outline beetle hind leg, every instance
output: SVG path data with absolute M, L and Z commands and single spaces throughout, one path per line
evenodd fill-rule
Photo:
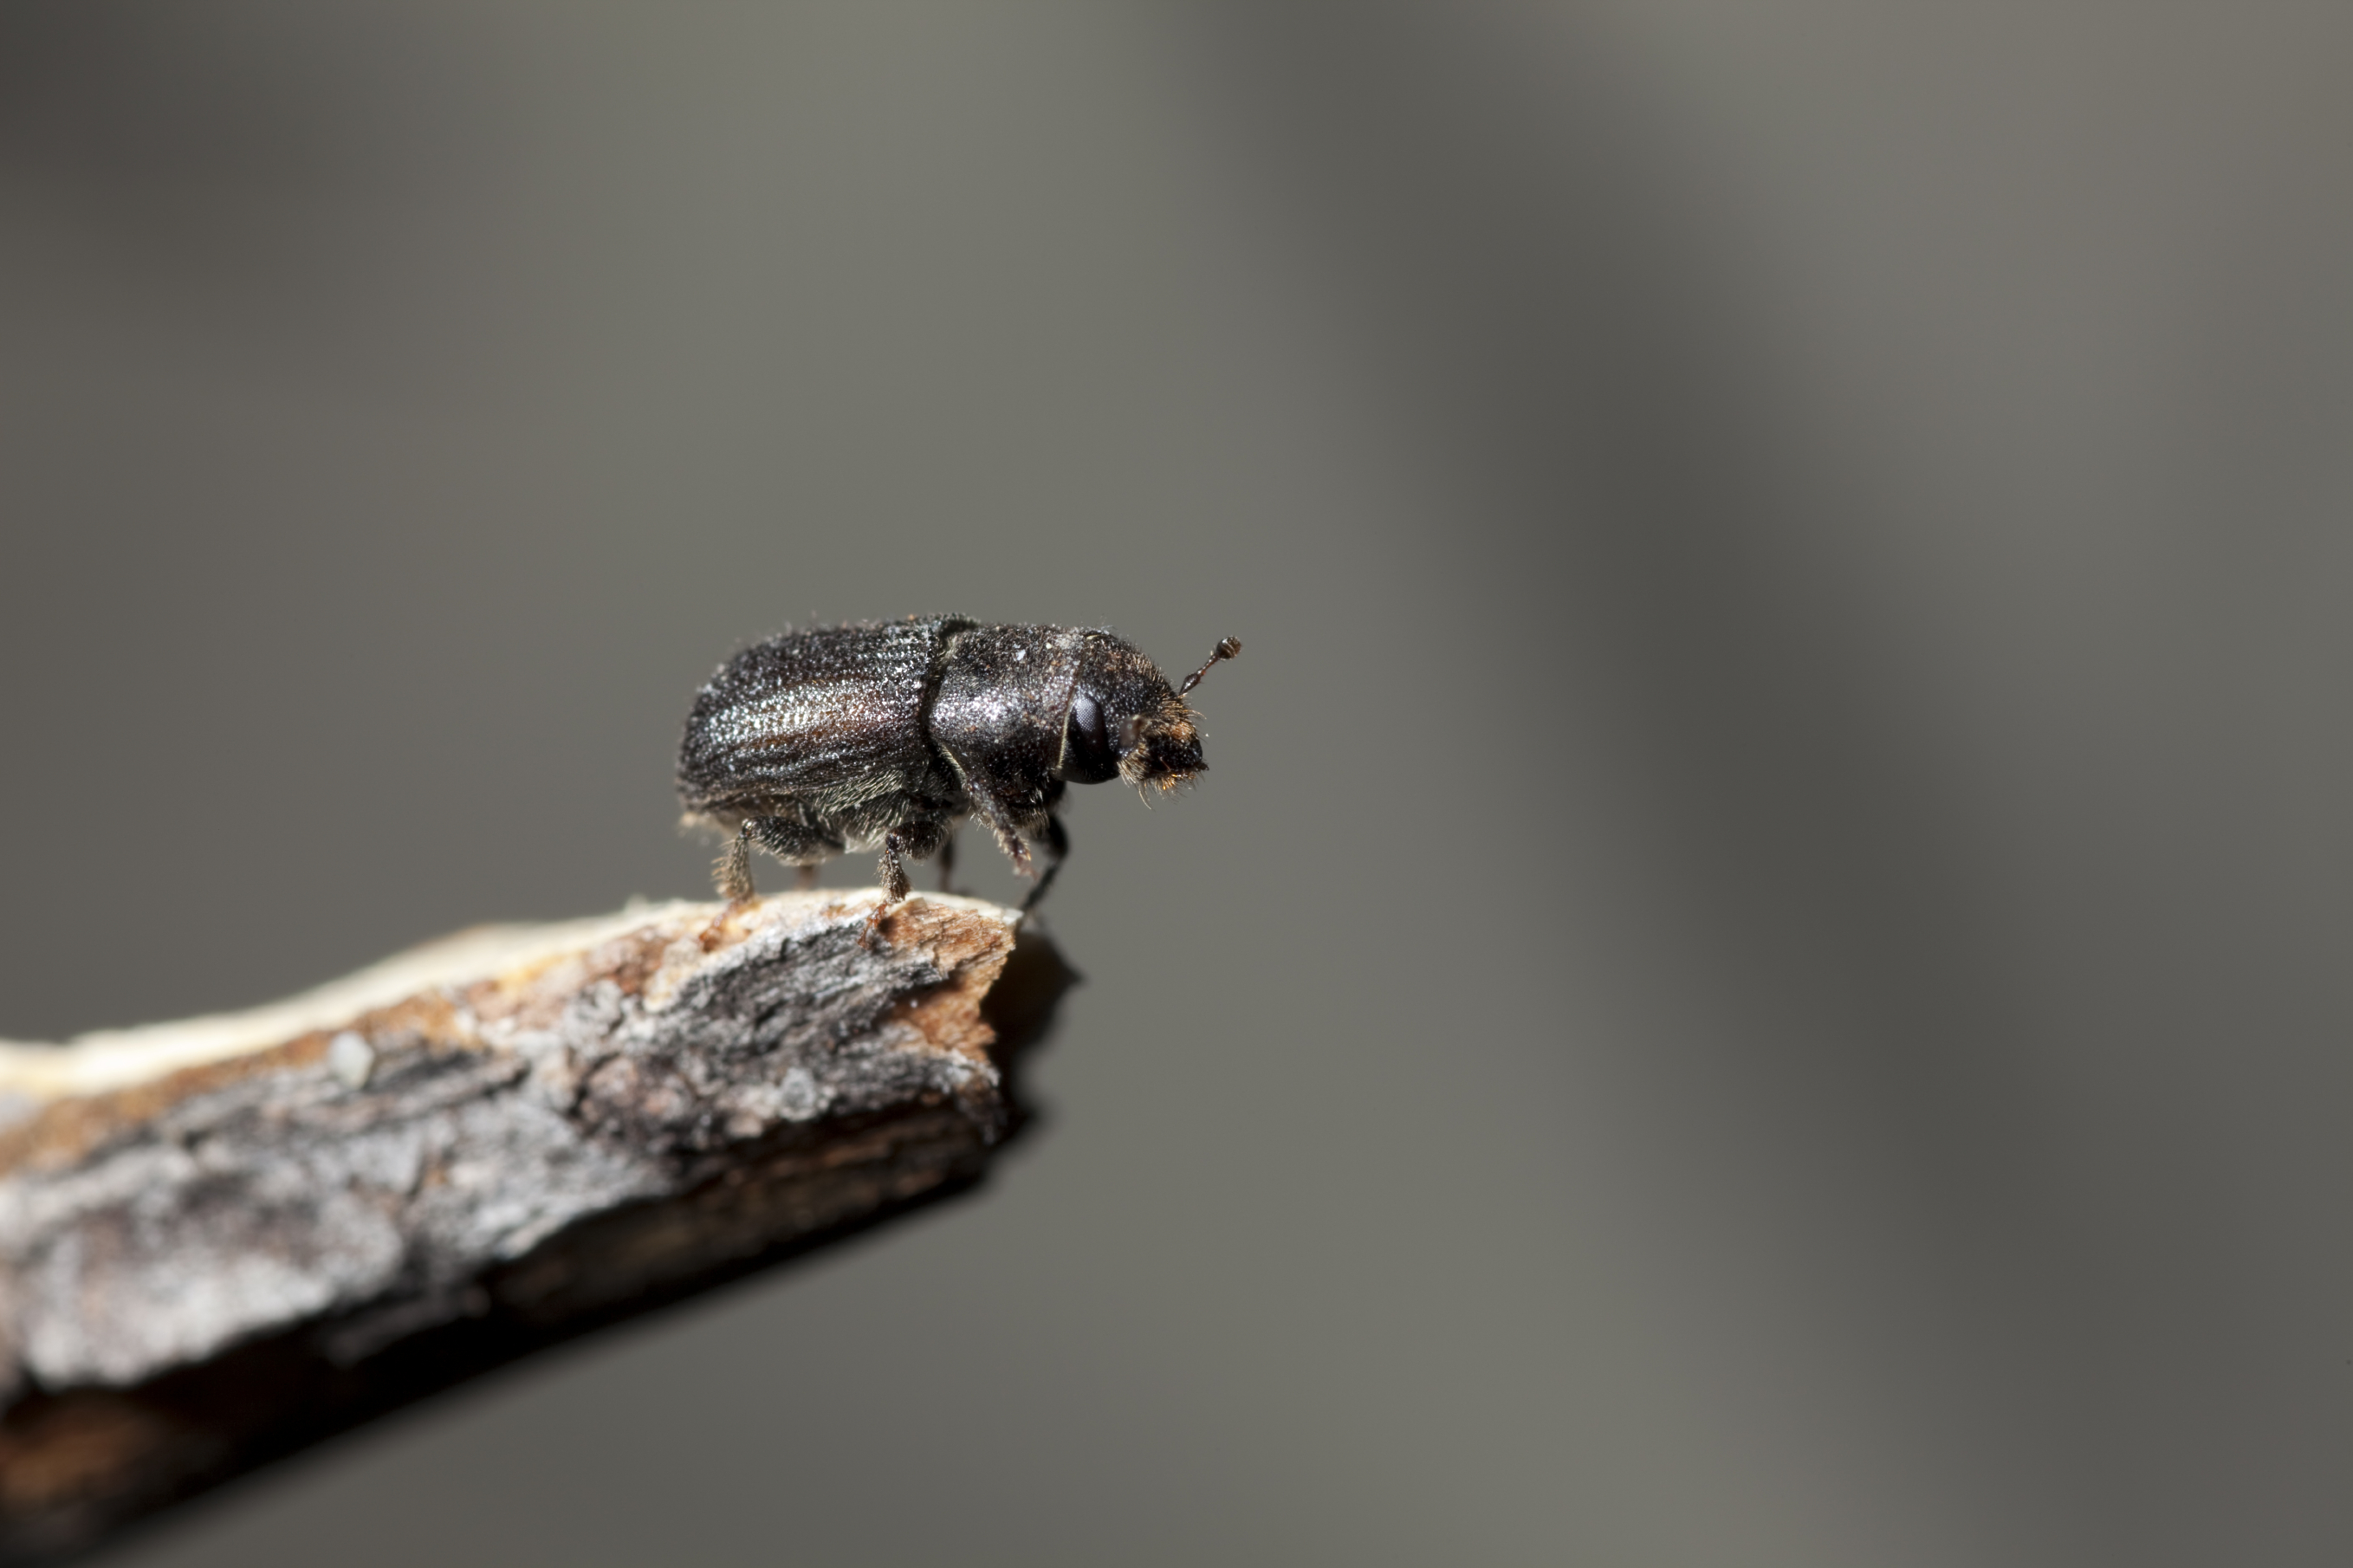
M 715 889 L 730 906 L 749 902 L 756 889 L 750 872 L 750 853 L 752 842 L 752 823 L 748 819 L 740 826 L 736 834 L 712 868 Z
M 911 885 L 902 860 L 908 850 L 907 841 L 900 833 L 885 834 L 879 871 L 886 905 L 902 900 L 908 897 Z
M 870 916 L 860 940 L 861 945 L 871 949 L 879 948 L 882 942 L 881 922 L 884 914 L 893 906 L 908 897 L 911 886 L 902 858 L 909 848 L 908 841 L 900 832 L 892 831 L 885 834 L 879 869 L 883 896 Z

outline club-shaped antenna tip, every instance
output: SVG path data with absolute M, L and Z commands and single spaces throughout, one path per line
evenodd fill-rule
M 1218 661 L 1236 658 L 1242 647 L 1239 638 L 1229 636 L 1220 639 L 1216 646 L 1211 658 L 1187 678 L 1176 694 L 1180 698 L 1188 693 L 1198 685 Z

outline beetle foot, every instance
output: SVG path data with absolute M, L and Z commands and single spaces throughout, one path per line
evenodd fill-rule
M 883 916 L 900 900 L 887 898 L 877 904 L 868 918 L 859 938 L 860 946 L 869 952 L 878 952 L 887 950 L 890 944 L 881 926 Z
M 697 936 L 698 946 L 706 953 L 715 951 L 723 939 L 724 931 L 730 921 L 755 900 L 750 894 L 742 897 L 732 898 Z

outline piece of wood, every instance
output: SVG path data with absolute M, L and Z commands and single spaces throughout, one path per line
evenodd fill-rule
M 465 1377 L 971 1185 L 1022 1116 L 1008 1083 L 1009 1051 L 1040 1033 L 1071 973 L 1038 938 L 1017 943 L 1018 914 L 977 900 L 923 896 L 895 907 L 872 947 L 860 941 L 877 893 L 781 895 L 741 908 L 677 903 L 591 921 L 467 932 L 286 1003 L 243 1015 L 90 1036 L 63 1047 L 0 1046 L 0 1561 L 25 1561 L 88 1545 L 115 1525 Z

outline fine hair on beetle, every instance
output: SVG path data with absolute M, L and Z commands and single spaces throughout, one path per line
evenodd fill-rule
M 903 862 L 941 856 L 943 889 L 952 876 L 953 830 L 967 816 L 981 820 L 1020 875 L 1035 879 L 1023 910 L 1041 900 L 1069 851 L 1059 807 L 1068 785 L 1123 780 L 1142 793 L 1187 783 L 1206 770 L 1195 713 L 1186 700 L 1215 665 L 1240 654 L 1240 639 L 1221 637 L 1208 659 L 1175 688 L 1142 651 L 1107 629 L 979 623 L 954 616 L 810 628 L 758 642 L 726 662 L 698 692 L 681 742 L 677 781 L 689 822 L 733 835 L 713 873 L 719 891 L 733 904 L 752 898 L 751 853 L 759 848 L 798 868 L 806 887 L 821 863 L 851 848 L 879 848 L 884 898 L 868 922 L 868 941 L 879 939 L 881 916 L 910 890 Z

